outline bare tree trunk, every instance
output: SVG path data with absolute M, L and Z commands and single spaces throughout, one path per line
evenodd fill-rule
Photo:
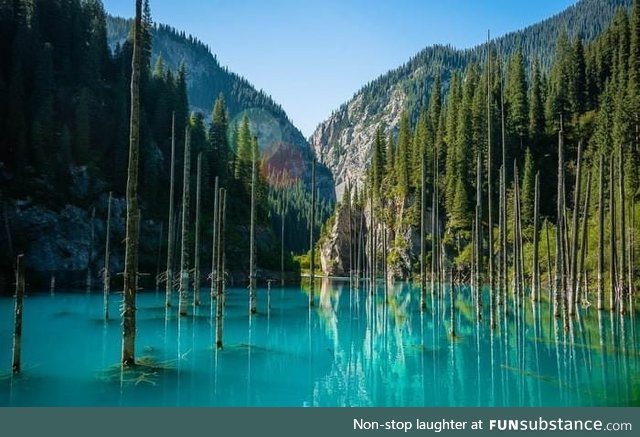
M 489 263 L 488 267 L 489 283 L 489 288 L 492 296 L 494 292 L 494 284 L 493 233 L 492 198 L 493 193 L 492 182 L 492 154 L 491 131 L 491 67 L 490 56 L 491 50 L 489 33 L 488 32 L 487 53 L 487 145 L 487 187 L 488 209 L 488 229 Z
M 579 293 L 579 289 L 583 276 L 585 276 L 585 259 L 587 247 L 587 239 L 589 210 L 591 186 L 591 174 L 589 171 L 587 178 L 587 186 L 585 198 L 582 225 L 582 235 L 580 255 L 580 266 L 578 270 L 578 277 L 576 281 L 576 285 L 574 287 L 574 293 L 577 297 Z
M 352 210 L 352 197 L 351 184 L 349 180 L 347 180 L 347 191 L 349 195 L 347 201 L 347 211 L 349 227 L 348 231 L 349 239 L 349 284 L 350 288 L 353 287 L 353 248 L 354 244 L 353 239 L 353 233 Z
M 23 310 L 23 302 L 25 290 L 24 267 L 24 257 L 21 253 L 17 258 L 16 269 L 16 287 L 14 321 L 14 329 L 12 353 L 12 370 L 14 374 L 20 372 L 21 368 L 21 348 L 22 332 Z
M 90 223 L 90 238 L 88 250 L 88 254 L 86 274 L 86 292 L 88 295 L 91 291 L 92 285 L 91 268 L 91 264 L 93 256 L 93 250 L 95 235 L 95 229 L 94 225 L 95 219 L 95 207 L 92 208 Z
M 619 165 L 618 172 L 618 181 L 620 208 L 621 213 L 620 216 L 620 237 L 621 251 L 620 258 L 621 258 L 619 274 L 619 310 L 620 314 L 624 314 L 625 310 L 625 300 L 627 291 L 625 278 L 627 271 L 627 252 L 626 247 L 627 243 L 626 238 L 627 231 L 626 226 L 626 210 L 625 203 L 624 174 L 623 153 L 622 146 L 621 143 L 619 147 L 618 160 Z
M 200 219 L 201 197 L 201 179 L 202 165 L 201 161 L 202 157 L 202 152 L 199 152 L 197 159 L 196 192 L 196 208 L 195 231 L 194 267 L 193 290 L 193 305 L 197 307 L 200 303 L 199 295 L 200 283 Z
M 539 171 L 536 172 L 535 181 L 534 208 L 533 240 L 533 253 L 531 299 L 535 302 L 540 302 L 540 277 L 539 254 L 539 207 L 540 188 Z
M 566 287 L 565 289 L 564 256 L 563 250 L 564 244 L 563 238 L 564 230 L 564 167 L 563 132 L 561 127 L 558 137 L 558 155 L 557 208 L 557 222 L 556 245 L 556 275 L 554 299 L 554 317 L 560 317 L 562 311 L 566 309 L 563 304 L 565 298 Z
M 315 191 L 316 177 L 316 166 L 315 157 L 313 157 L 312 166 L 311 200 L 310 223 L 310 282 L 309 305 L 312 308 L 315 304 L 314 290 L 315 282 L 315 261 L 314 238 L 315 212 L 316 195 Z
M 599 195 L 598 218 L 598 275 L 597 282 L 598 280 L 597 288 L 598 286 L 597 295 L 597 310 L 604 310 L 604 247 L 605 243 L 604 230 L 604 183 L 603 160 L 603 156 L 600 154 L 599 167 Z
M 161 278 L 160 268 L 162 252 L 162 241 L 164 234 L 164 222 L 160 222 L 160 227 L 158 243 L 158 248 L 156 262 L 156 273 L 155 277 L 156 281 L 156 292 L 158 292 L 160 288 Z
M 136 306 L 136 295 L 138 252 L 138 216 L 139 212 L 137 195 L 138 187 L 140 103 L 140 85 L 141 63 L 140 43 L 142 27 L 141 18 L 142 0 L 136 0 L 136 12 L 134 24 L 131 89 L 130 140 L 127 184 L 126 191 L 127 212 L 126 219 L 126 241 L 125 252 L 123 309 L 122 314 L 123 336 L 121 360 L 123 366 L 135 365 Z
M 575 184 L 574 193 L 573 211 L 571 244 L 570 263 L 570 295 L 567 300 L 569 304 L 569 315 L 572 316 L 575 314 L 575 309 L 577 302 L 578 277 L 577 268 L 578 233 L 578 225 L 579 203 L 581 192 L 581 164 L 582 142 L 580 141 L 578 145 L 577 164 L 576 180 Z
M 425 174 L 425 154 L 423 150 L 421 162 L 421 199 L 420 222 L 420 278 L 421 284 L 420 305 L 421 311 L 425 311 L 427 307 L 426 302 L 426 279 L 425 240 L 426 226 L 425 207 L 426 203 Z
M 174 201 L 175 157 L 175 112 L 172 113 L 172 128 L 171 151 L 170 187 L 169 211 L 168 228 L 167 257 L 165 300 L 165 306 L 170 308 L 172 295 L 174 276 L 173 269 L 174 247 L 174 207 L 175 199 Z
M 214 185 L 214 214 L 212 230 L 212 254 L 211 275 L 210 296 L 211 306 L 213 309 L 213 302 L 215 298 L 217 278 L 217 246 L 219 237 L 218 230 L 218 221 L 220 200 L 219 197 L 219 177 L 216 175 Z
M 615 301 L 617 292 L 616 269 L 617 250 L 616 245 L 616 216 L 615 195 L 614 172 L 613 170 L 614 166 L 613 158 L 611 158 L 609 168 L 609 203 L 610 225 L 610 255 L 609 278 L 610 286 L 609 309 L 611 312 L 615 311 Z
M 109 304 L 110 282 L 110 235 L 111 215 L 112 193 L 110 191 L 108 201 L 108 206 L 106 227 L 104 264 L 103 279 L 103 307 L 105 320 L 109 320 Z
M 281 217 L 281 248 L 280 271 L 280 278 L 281 286 L 284 286 L 285 278 L 284 268 L 285 250 L 285 244 L 284 240 L 285 232 L 285 221 L 284 190 L 282 193 Z M 351 239 L 350 242 L 351 245 Z
M 523 279 L 523 273 L 521 270 L 520 254 L 521 250 L 520 244 L 521 236 L 519 225 L 520 212 L 519 197 L 519 177 L 516 159 L 514 162 L 514 201 L 513 206 L 514 210 L 513 225 L 513 243 L 514 251 L 513 249 L 514 278 L 516 300 L 519 306 L 522 304 L 521 299 L 522 295 L 521 291 Z
M 251 199 L 250 226 L 250 252 L 249 261 L 250 265 L 249 282 L 249 313 L 254 315 L 257 311 L 256 296 L 256 265 L 255 254 L 256 256 L 255 239 L 256 189 L 257 178 L 256 177 L 256 163 L 257 157 L 254 153 L 258 145 L 254 145 L 254 152 L 252 159 Z M 254 143 L 258 140 L 254 137 Z
M 218 223 L 219 227 L 218 234 L 219 235 L 217 251 L 217 259 L 218 265 L 216 278 L 217 280 L 217 300 L 216 323 L 216 347 L 220 350 L 223 346 L 223 319 L 224 297 L 224 277 L 225 261 L 224 238 L 226 215 L 226 190 L 220 188 L 219 200 L 220 198 L 220 203 Z
M 551 290 L 552 284 L 552 273 L 551 252 L 550 248 L 549 227 L 549 220 L 545 218 L 545 229 L 547 249 L 547 286 L 548 290 Z M 549 294 L 549 303 L 551 303 L 551 297 Z
M 180 276 L 179 299 L 179 316 L 187 316 L 188 297 L 190 277 L 189 258 L 189 224 L 190 220 L 189 216 L 190 204 L 190 161 L 191 157 L 190 142 L 190 131 L 188 126 L 185 132 L 184 163 L 183 176 L 182 222 L 181 231 L 181 265 Z
M 477 157 L 477 167 L 476 171 L 477 175 L 476 184 L 476 215 L 475 238 L 475 256 L 476 260 L 475 277 L 476 299 L 476 314 L 477 320 L 481 320 L 482 312 L 482 258 L 482 205 L 481 201 L 482 197 L 482 177 L 481 154 L 479 153 Z

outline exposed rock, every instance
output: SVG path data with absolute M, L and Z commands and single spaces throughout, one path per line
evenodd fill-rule
M 368 166 L 371 156 L 371 151 L 378 125 L 384 126 L 385 134 L 395 131 L 399 123 L 400 118 L 406 99 L 405 94 L 400 86 L 392 86 L 384 96 L 383 101 L 378 101 L 373 104 L 365 104 L 365 99 L 363 93 L 359 93 L 349 102 L 333 113 L 329 119 L 320 124 L 310 139 L 311 144 L 320 160 L 331 170 L 335 182 L 337 198 L 341 198 L 343 190 L 348 180 L 358 184 L 363 183 L 365 171 Z
M 333 222 L 330 229 L 324 239 L 320 243 L 320 259 L 322 269 L 325 275 L 334 276 L 348 276 L 350 269 L 350 245 L 349 216 L 347 204 L 340 204 L 337 208 L 333 218 Z

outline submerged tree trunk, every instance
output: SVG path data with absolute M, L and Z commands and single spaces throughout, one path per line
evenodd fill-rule
M 492 181 L 492 167 L 493 163 L 492 158 L 491 127 L 491 61 L 491 55 L 490 36 L 488 32 L 487 53 L 487 191 L 488 213 L 488 245 L 489 249 L 488 256 L 488 262 L 489 288 L 491 295 L 489 300 L 493 300 L 494 288 L 494 282 L 493 233 L 492 198 L 493 194 Z
M 570 294 L 567 299 L 569 306 L 569 315 L 573 316 L 575 313 L 575 309 L 577 302 L 578 276 L 577 269 L 578 232 L 579 201 L 581 193 L 581 164 L 582 142 L 579 142 L 578 146 L 576 179 L 574 191 L 573 215 L 571 233 L 572 231 L 571 242 L 570 265 Z
M 613 158 L 611 158 L 609 168 L 609 198 L 610 232 L 609 238 L 610 242 L 609 279 L 610 285 L 609 309 L 612 313 L 615 309 L 615 302 L 617 290 L 616 271 L 616 260 L 617 256 L 616 239 L 616 214 L 615 195 L 614 172 L 613 170 L 614 166 Z
M 200 281 L 200 219 L 201 197 L 201 179 L 202 165 L 201 161 L 202 157 L 202 152 L 199 152 L 197 159 L 196 192 L 196 217 L 195 222 L 194 265 L 193 292 L 193 305 L 197 307 L 200 303 L 199 297 Z
M 605 243 L 604 230 L 604 182 L 603 157 L 604 156 L 600 155 L 599 166 L 599 190 L 598 223 L 598 262 L 597 267 L 598 271 L 597 276 L 597 310 L 604 310 L 604 247 Z
M 219 226 L 218 233 L 217 261 L 218 263 L 216 279 L 217 281 L 217 299 L 216 322 L 216 348 L 220 350 L 223 346 L 223 319 L 224 297 L 224 270 L 225 266 L 224 243 L 224 238 L 226 215 L 226 189 L 220 189 L 219 196 L 220 206 L 219 210 L 218 225 Z
M 561 317 L 561 311 L 566 309 L 563 305 L 566 297 L 565 295 L 564 256 L 563 250 L 564 244 L 563 238 L 564 224 L 564 167 L 563 132 L 561 127 L 558 137 L 558 152 L 557 195 L 557 220 L 556 243 L 556 273 L 554 299 L 554 317 Z
M 619 145 L 618 161 L 619 165 L 618 172 L 618 182 L 620 209 L 620 257 L 621 259 L 619 273 L 619 310 L 620 314 L 624 314 L 625 310 L 626 293 L 627 293 L 626 283 L 627 265 L 626 236 L 627 232 L 626 225 L 625 192 L 624 185 L 624 169 L 622 144 Z
M 539 170 L 535 177 L 534 202 L 534 212 L 533 235 L 533 251 L 532 274 L 532 278 L 531 297 L 532 301 L 537 302 L 540 300 L 540 277 L 539 254 L 539 213 L 540 189 Z
M 87 266 L 86 273 L 86 292 L 90 294 L 92 286 L 91 267 L 91 263 L 93 256 L 93 250 L 95 234 L 95 229 L 94 225 L 95 219 L 95 206 L 92 209 L 90 221 L 90 238 L 88 250 Z
M 250 231 L 250 242 L 249 267 L 250 271 L 249 276 L 249 313 L 254 315 L 257 311 L 256 298 L 256 277 L 255 254 L 256 256 L 255 239 L 256 189 L 257 178 L 256 177 L 256 162 L 257 158 L 255 155 L 256 145 L 254 145 L 254 154 L 252 160 L 251 194 Z M 257 142 L 256 138 L 254 136 L 254 142 Z
M 23 309 L 23 302 L 25 290 L 24 267 L 24 257 L 21 253 L 17 258 L 16 269 L 16 287 L 14 321 L 14 329 L 12 353 L 12 369 L 13 373 L 19 373 L 21 369 L 21 347 L 22 331 Z
M 420 222 L 420 278 L 421 284 L 420 305 L 421 311 L 425 311 L 427 307 L 426 302 L 426 280 L 425 239 L 426 227 L 425 206 L 426 202 L 425 175 L 425 155 L 423 151 L 422 155 L 421 166 L 421 199 Z M 385 257 L 386 253 L 384 253 Z
M 216 175 L 214 185 L 214 213 L 212 229 L 212 254 L 211 273 L 210 280 L 211 278 L 210 293 L 210 301 L 213 309 L 213 302 L 215 298 L 217 278 L 217 258 L 218 230 L 218 211 L 220 202 L 219 197 L 219 177 Z
M 122 314 L 123 336 L 121 362 L 123 366 L 135 365 L 136 305 L 136 295 L 138 252 L 138 218 L 139 212 L 137 194 L 138 196 L 138 177 L 140 114 L 140 104 L 141 44 L 142 25 L 141 18 L 142 0 L 136 0 L 136 12 L 134 24 L 131 87 L 131 102 L 128 173 L 126 192 L 127 212 L 126 217 L 125 262 L 123 279 L 124 283 L 123 309 Z
M 108 206 L 106 226 L 105 249 L 103 279 L 103 307 L 105 320 L 109 320 L 109 304 L 110 282 L 110 267 L 109 263 L 110 259 L 110 233 L 111 215 L 112 193 L 110 191 L 108 201 Z
M 165 306 L 170 308 L 172 295 L 174 276 L 173 269 L 174 247 L 175 236 L 174 235 L 174 201 L 175 157 L 175 112 L 172 113 L 172 119 L 171 157 L 170 182 L 169 211 L 168 225 L 167 258 L 166 277 L 165 300 Z
M 182 219 L 181 234 L 181 266 L 180 275 L 179 298 L 179 315 L 183 316 L 187 315 L 188 297 L 190 274 L 189 263 L 189 250 L 188 246 L 189 232 L 190 186 L 190 131 L 188 126 L 185 132 L 184 160 L 183 179 Z
M 585 197 L 582 225 L 582 235 L 580 253 L 580 265 L 578 271 L 578 277 L 574 289 L 574 293 L 577 297 L 579 293 L 580 284 L 582 283 L 582 279 L 586 272 L 585 263 L 587 244 L 587 235 L 588 229 L 587 227 L 588 223 L 590 199 L 591 187 L 591 174 L 589 171 L 587 178 L 587 185 Z M 583 303 L 587 303 L 585 298 Z
M 315 262 L 314 239 L 315 211 L 316 195 L 315 197 L 316 171 L 316 166 L 315 157 L 313 157 L 312 166 L 311 198 L 310 225 L 310 282 L 309 305 L 312 308 L 315 304 L 314 292 L 315 278 Z

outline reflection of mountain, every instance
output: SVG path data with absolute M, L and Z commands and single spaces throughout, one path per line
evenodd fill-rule
M 263 150 L 274 144 L 283 143 L 299 150 L 303 158 L 304 166 L 304 183 L 309 188 L 311 173 L 310 163 L 313 152 L 309 144 L 300 131 L 292 124 L 284 110 L 268 95 L 263 91 L 256 90 L 246 79 L 222 66 L 206 45 L 196 39 L 166 25 L 158 24 L 151 30 L 153 39 L 151 65 L 154 66 L 160 56 L 170 70 L 176 71 L 183 62 L 187 70 L 187 89 L 189 101 L 192 110 L 202 112 L 208 118 L 218 95 L 223 94 L 232 125 L 240 120 L 245 112 L 249 115 L 252 130 L 258 137 L 259 144 Z M 109 45 L 112 49 L 125 41 L 130 32 L 131 20 L 108 16 L 107 21 L 107 33 Z M 333 182 L 330 172 L 323 164 L 317 167 L 318 185 L 321 195 L 331 200 L 335 198 Z

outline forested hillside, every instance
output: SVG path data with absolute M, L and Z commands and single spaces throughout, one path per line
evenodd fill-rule
M 454 72 L 464 70 L 471 64 L 483 62 L 487 50 L 486 43 L 473 48 L 462 50 L 444 45 L 437 45 L 425 48 L 400 67 L 381 76 L 363 87 L 347 102 L 331 114 L 329 118 L 320 124 L 312 136 L 311 142 L 321 160 L 331 169 L 337 185 L 342 189 L 348 180 L 362 182 L 363 170 L 371 158 L 377 128 L 381 124 L 386 136 L 390 134 L 397 140 L 402 111 L 406 110 L 412 123 L 416 122 L 422 109 L 429 104 L 431 92 L 436 79 L 440 79 L 445 95 L 449 89 Z M 548 72 L 554 56 L 557 38 L 562 34 L 572 41 L 579 37 L 583 44 L 592 40 L 606 28 L 619 7 L 628 9 L 633 0 L 582 0 L 555 16 L 516 32 L 511 33 L 491 41 L 495 55 L 504 61 L 518 50 L 522 53 L 526 72 L 529 77 L 535 62 L 542 72 Z
M 210 48 L 194 37 L 164 24 L 154 24 L 150 29 L 152 42 L 151 65 L 155 68 L 168 68 L 177 72 L 183 63 L 186 68 L 187 93 L 191 110 L 200 112 L 208 118 L 213 108 L 213 103 L 220 94 L 224 96 L 231 126 L 239 124 L 244 114 L 248 114 L 252 129 L 258 135 L 261 149 L 273 154 L 273 149 L 282 147 L 298 149 L 302 155 L 305 166 L 302 178 L 306 187 L 310 187 L 312 149 L 300 131 L 293 125 L 284 111 L 271 97 L 261 90 L 256 90 L 245 78 L 222 67 Z M 107 38 L 109 46 L 114 50 L 126 40 L 131 26 L 131 20 L 117 17 L 107 16 Z M 332 175 L 324 165 L 319 165 L 317 171 L 317 180 L 321 195 L 329 204 L 335 199 Z
M 397 135 L 386 134 L 382 123 L 375 124 L 374 143 L 364 189 L 347 192 L 338 210 L 352 210 L 353 258 L 337 247 L 350 247 L 339 241 L 335 219 L 325 227 L 322 252 L 333 258 L 325 260 L 324 265 L 346 265 L 352 270 L 389 268 L 390 274 L 397 278 L 420 277 L 422 264 L 422 275 L 454 271 L 461 280 L 487 281 L 502 268 L 502 279 L 509 275 L 519 284 L 541 274 L 549 281 L 568 275 L 568 283 L 597 278 L 602 288 L 606 274 L 608 288 L 624 294 L 637 270 L 640 197 L 640 2 L 635 1 L 630 11 L 621 7 L 605 30 L 590 43 L 560 31 L 547 69 L 538 57 L 528 58 L 518 46 L 503 62 L 497 44 L 491 44 L 482 58 L 458 69 L 452 69 L 447 86 L 437 75 L 426 105 L 419 107 L 417 121 L 411 117 L 411 108 L 405 107 L 400 117 Z M 426 234 L 422 263 L 420 230 Z M 535 195 L 536 177 L 539 181 L 538 202 Z M 388 241 L 388 250 L 382 250 L 382 241 Z
M 86 275 L 96 278 L 103 264 L 108 195 L 113 192 L 112 261 L 114 271 L 122 267 L 123 213 L 127 172 L 132 44 L 127 40 L 111 51 L 108 44 L 106 14 L 100 0 L 54 2 L 42 0 L 19 0 L 0 3 L 0 199 L 2 207 L 0 242 L 0 283 L 9 284 L 16 253 L 24 253 L 33 283 L 57 276 L 58 284 L 75 284 Z M 214 177 L 229 191 L 227 242 L 230 272 L 244 272 L 248 257 L 249 190 L 246 172 L 254 135 L 261 153 L 260 192 L 257 218 L 259 223 L 258 267 L 278 270 L 280 265 L 267 252 L 281 248 L 270 220 L 276 205 L 269 202 L 269 191 L 284 190 L 291 198 L 288 205 L 292 228 L 307 229 L 309 209 L 308 190 L 285 189 L 272 183 L 285 173 L 297 175 L 283 186 L 310 185 L 305 167 L 311 160 L 311 150 L 300 145 L 279 144 L 277 148 L 302 154 L 293 169 L 268 159 L 274 152 L 266 144 L 271 137 L 241 112 L 235 120 L 227 102 L 239 109 L 237 94 L 225 88 L 215 91 L 217 111 L 211 115 L 190 111 L 188 85 L 189 67 L 184 63 L 175 70 L 169 62 L 153 61 L 155 27 L 145 1 L 142 59 L 140 144 L 141 270 L 153 274 L 165 269 L 159 264 L 167 242 L 172 133 L 175 140 L 175 191 L 181 193 L 186 130 L 191 138 L 191 191 L 195 193 L 197 156 L 202 153 L 202 220 L 201 250 L 204 254 L 211 240 Z M 306 230 L 287 241 L 286 252 L 307 250 L 309 242 Z M 264 102 L 286 121 L 283 111 L 265 96 L 254 92 L 258 100 L 243 100 L 244 104 Z M 318 223 L 331 209 L 331 196 L 318 203 Z M 191 202 L 189 218 L 195 220 L 195 203 Z M 235 76 L 246 90 L 249 84 Z M 194 245 L 193 231 L 187 244 Z M 206 106 L 214 108 L 214 98 Z

